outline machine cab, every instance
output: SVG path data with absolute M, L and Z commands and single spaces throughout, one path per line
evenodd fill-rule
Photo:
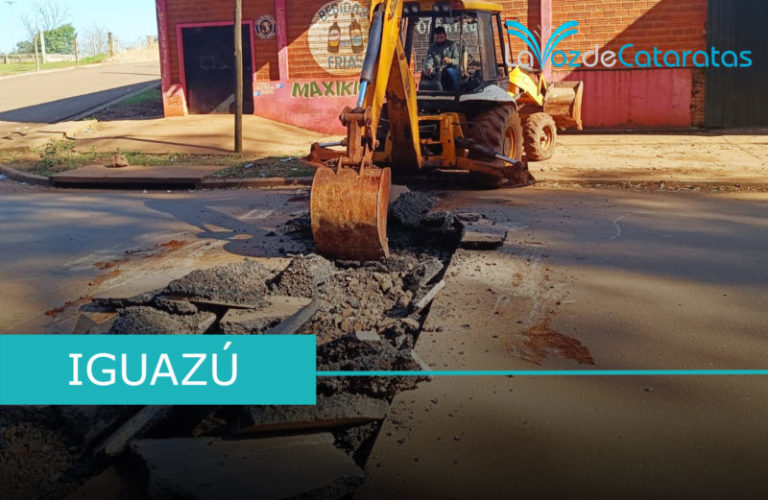
M 505 48 L 502 35 L 501 7 L 497 4 L 481 1 L 447 2 L 419 2 L 404 2 L 401 34 L 406 55 L 413 75 L 418 84 L 418 96 L 444 98 L 482 92 L 487 85 L 496 85 L 506 91 L 508 83 Z M 444 31 L 447 39 L 442 45 L 435 44 L 435 30 Z M 451 55 L 452 64 L 443 64 L 440 57 L 443 53 Z M 430 58 L 431 64 L 426 63 Z

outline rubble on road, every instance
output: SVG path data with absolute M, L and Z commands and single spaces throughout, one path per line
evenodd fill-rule
M 162 405 L 154 405 L 152 406 L 145 406 L 124 423 L 96 449 L 95 455 L 102 454 L 112 457 L 119 455 L 124 451 L 128 443 L 134 439 L 141 437 L 147 432 L 170 414 L 173 408 L 172 406 Z
M 272 277 L 272 272 L 257 262 L 248 260 L 242 262 L 200 270 L 194 271 L 179 279 L 170 282 L 163 292 L 169 296 L 183 297 L 193 302 L 208 305 L 239 306 L 250 308 L 260 307 L 263 296 L 267 293 L 266 281 Z
M 320 292 L 320 287 L 329 282 L 336 269 L 330 261 L 318 255 L 311 254 L 307 256 L 300 256 L 293 258 L 289 265 L 274 280 L 271 284 L 272 291 L 278 294 L 311 298 Z
M 339 261 L 310 253 L 291 257 L 283 269 L 275 273 L 252 259 L 192 272 L 160 289 L 130 296 L 94 298 L 75 325 L 76 333 L 232 335 L 275 334 L 314 334 L 317 339 L 317 371 L 429 371 L 413 350 L 430 304 L 445 284 L 446 266 L 458 245 L 487 249 L 504 241 L 504 229 L 477 213 L 433 210 L 435 199 L 426 193 L 405 192 L 389 209 L 395 229 L 390 237 L 391 258 L 378 262 Z M 400 391 L 412 389 L 429 377 L 318 377 L 316 406 L 291 406 L 148 407 L 98 406 L 41 407 L 38 417 L 19 416 L 23 423 L 7 424 L 16 418 L 13 409 L 0 409 L 0 484 L 11 474 L 26 477 L 6 450 L 43 444 L 53 450 L 53 458 L 35 473 L 56 476 L 65 470 L 80 471 L 66 478 L 70 487 L 132 453 L 148 466 L 150 498 L 251 496 L 285 498 L 320 495 L 327 499 L 349 495 L 364 477 L 357 465 L 363 466 L 393 397 Z M 307 248 L 312 248 L 308 217 L 302 211 L 283 228 L 287 237 L 305 240 Z M 296 473 L 276 482 L 288 465 Z M 80 451 L 69 451 L 68 443 L 79 443 Z M 324 428 L 333 433 L 305 435 Z
M 266 334 L 283 335 L 291 335 L 299 333 L 311 319 L 324 303 L 316 299 L 300 309 L 292 315 L 285 319 L 268 330 Z
M 271 328 L 279 324 L 288 317 L 293 315 L 312 302 L 311 299 L 301 297 L 281 296 L 268 296 L 266 306 L 261 309 L 229 309 L 220 320 L 221 334 L 254 334 L 265 333 Z
M 489 219 L 478 217 L 473 217 L 463 220 L 462 225 L 462 232 L 460 242 L 460 246 L 467 249 L 488 250 L 500 247 L 505 241 L 507 229 L 488 220 Z M 460 216 L 458 220 L 462 220 Z
M 241 433 L 267 432 L 279 430 L 300 430 L 326 428 L 346 427 L 363 423 L 383 420 L 387 413 L 389 406 L 388 401 L 361 395 L 343 393 L 330 396 L 318 396 L 316 406 L 247 406 L 243 408 L 235 424 L 236 432 Z
M 89 449 L 109 432 L 113 431 L 118 427 L 135 412 L 135 408 L 130 406 L 104 405 L 64 405 L 53 407 L 57 415 L 58 426 L 71 438 L 80 443 L 82 449 Z
M 389 217 L 391 221 L 404 227 L 416 229 L 421 227 L 427 215 L 431 210 L 435 202 L 434 198 L 422 192 L 414 191 L 409 191 L 401 194 L 390 207 L 389 213 Z
M 280 499 L 303 498 L 342 498 L 352 493 L 365 479 L 364 473 L 347 454 L 335 447 L 333 434 L 315 434 L 272 438 L 226 441 L 209 438 L 185 438 L 140 440 L 133 443 L 133 449 L 149 471 L 149 497 L 154 500 L 185 498 L 205 499 L 238 498 Z
M 195 314 L 173 314 L 147 306 L 133 306 L 119 310 L 118 316 L 109 331 L 110 334 L 140 334 L 149 335 L 154 334 L 161 335 L 184 334 L 203 334 L 213 325 L 217 318 L 213 312 L 202 311 Z

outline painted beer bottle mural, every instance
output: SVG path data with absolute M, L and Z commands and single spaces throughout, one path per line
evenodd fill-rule
M 328 53 L 338 53 L 340 49 L 341 33 L 340 25 L 339 27 L 337 20 L 339 15 L 335 15 L 333 23 L 329 29 L 328 34 Z
M 349 32 L 351 44 L 352 51 L 355 53 L 361 53 L 364 49 L 364 45 L 362 29 L 353 12 L 352 17 L 352 21 L 349 26 Z
M 312 56 L 319 67 L 331 75 L 352 77 L 359 76 L 365 53 L 369 23 L 367 15 L 368 7 L 355 0 L 335 0 L 326 3 L 316 12 L 309 27 L 308 38 L 308 43 Z M 314 75 L 315 71 L 307 67 L 305 71 Z

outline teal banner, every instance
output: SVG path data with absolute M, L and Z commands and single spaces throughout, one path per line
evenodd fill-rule
M 313 405 L 316 401 L 316 341 L 314 335 L 245 335 L 241 336 L 195 335 L 0 335 L 0 405 L 97 404 L 183 404 L 187 405 L 232 404 L 252 404 Z

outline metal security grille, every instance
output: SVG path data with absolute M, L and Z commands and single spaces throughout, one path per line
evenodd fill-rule
M 768 76 L 768 38 L 766 34 L 766 22 L 768 18 L 768 2 L 764 0 L 709 0 L 707 30 L 708 46 L 716 48 L 720 52 L 731 50 L 739 54 L 743 51 L 751 51 L 752 67 L 743 68 L 715 67 L 711 63 L 707 71 L 705 124 L 710 127 L 735 127 L 768 126 L 768 97 L 765 93 Z

